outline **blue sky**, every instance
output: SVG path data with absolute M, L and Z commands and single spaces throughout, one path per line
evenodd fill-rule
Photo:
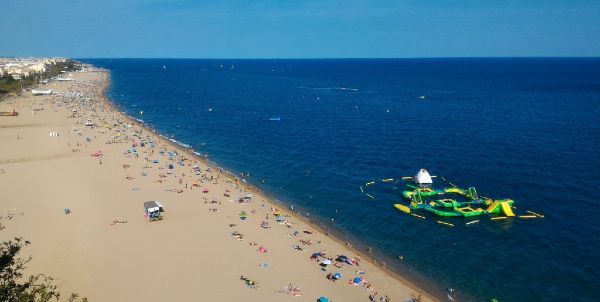
M 321 58 L 344 57 L 445 57 L 500 56 L 600 56 L 600 0 L 400 0 L 392 1 L 376 0 L 340 1 L 336 0 L 304 1 L 280 0 L 225 0 L 221 1 L 187 0 L 79 0 L 2 0 L 0 7 L 0 56 L 131 57 L 190 58 Z

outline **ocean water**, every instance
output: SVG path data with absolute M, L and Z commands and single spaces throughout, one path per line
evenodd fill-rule
M 295 208 L 361 249 L 372 246 L 376 259 L 439 294 L 447 287 L 456 288 L 459 301 L 486 301 L 494 297 L 502 301 L 594 301 L 600 299 L 600 238 L 599 202 L 597 190 L 600 186 L 600 59 L 524 59 L 497 59 L 281 60 L 95 59 L 82 60 L 110 70 L 112 75 L 108 96 L 131 116 L 139 118 L 162 133 L 191 146 L 224 168 L 236 173 L 251 173 L 246 179 L 282 202 Z M 531 210 L 545 215 L 545 219 L 492 221 L 482 216 L 480 223 L 467 226 L 462 218 L 444 220 L 457 224 L 453 229 L 439 225 L 431 215 L 422 221 L 392 208 L 401 198 L 402 185 L 382 184 L 381 179 L 414 175 L 421 167 L 461 187 L 475 186 L 480 194 L 494 198 L 513 198 L 519 215 Z M 372 180 L 379 182 L 367 189 L 376 199 L 365 197 L 359 187 Z

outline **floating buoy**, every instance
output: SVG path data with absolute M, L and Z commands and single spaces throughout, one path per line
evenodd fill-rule
M 388 183 L 386 182 L 391 182 L 395 180 L 393 178 L 389 178 L 388 179 L 384 179 L 381 181 Z
M 425 219 L 425 217 L 423 216 L 412 213 L 411 214 L 411 215 L 421 219 Z
M 509 218 L 507 217 L 495 217 L 491 218 L 491 220 L 503 220 Z
M 375 181 L 370 181 L 372 182 L 368 182 L 364 185 L 369 186 L 375 183 Z
M 447 226 L 454 227 L 454 224 L 449 223 L 441 221 L 438 220 L 437 222 L 438 224 L 442 224 Z
M 365 195 L 369 197 L 372 199 L 374 199 L 374 197 L 372 195 L 368 194 Z
M 532 214 L 540 218 L 544 218 L 544 215 L 539 214 L 529 210 L 526 210 L 527 213 Z
M 479 221 L 480 220 L 476 220 L 468 222 L 465 224 L 468 225 L 475 223 L 478 223 Z
M 539 216 L 533 215 L 521 215 L 517 217 L 524 219 L 529 218 L 536 218 Z

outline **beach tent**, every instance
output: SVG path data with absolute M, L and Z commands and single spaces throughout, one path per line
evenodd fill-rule
M 432 184 L 432 179 L 430 175 L 426 169 L 420 169 L 420 170 L 414 177 L 415 181 L 419 184 Z
M 331 260 L 327 259 L 325 259 L 322 263 L 322 264 L 327 265 L 328 265 L 332 264 Z

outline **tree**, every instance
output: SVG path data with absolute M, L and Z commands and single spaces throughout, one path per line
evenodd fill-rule
M 25 277 L 23 272 L 26 268 L 26 264 L 33 258 L 29 257 L 26 259 L 19 258 L 19 254 L 24 247 L 31 243 L 25 240 L 21 237 L 16 237 L 12 240 L 4 241 L 0 244 L 0 301 L 11 302 L 46 302 L 52 300 L 57 300 L 61 297 L 52 277 L 41 274 Z M 72 294 L 67 301 L 74 302 L 80 297 L 76 294 Z M 81 302 L 87 302 L 87 298 L 82 298 Z M 0 230 L 2 229 L 0 223 Z

